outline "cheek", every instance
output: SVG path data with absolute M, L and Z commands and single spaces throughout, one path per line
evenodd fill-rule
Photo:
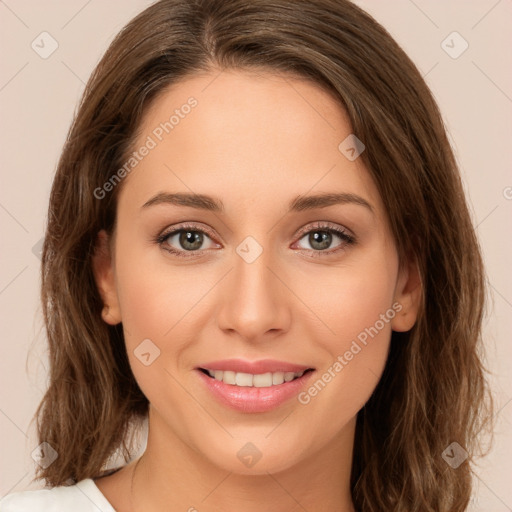
M 297 286 L 294 291 L 310 309 L 309 318 L 313 313 L 317 321 L 308 322 L 311 329 L 309 333 L 310 338 L 323 347 L 333 356 L 344 352 L 348 344 L 380 320 L 380 316 L 392 307 L 398 262 L 393 253 L 387 255 L 377 250 L 352 259 L 345 265 L 336 267 L 326 268 L 312 266 L 293 279 Z M 383 326 L 379 321 L 378 328 L 388 337 L 391 329 L 388 321 Z
M 173 376 L 185 366 L 190 366 L 189 361 L 185 361 L 185 356 L 199 339 L 198 334 L 211 316 L 208 309 L 216 296 L 214 288 L 219 276 L 206 266 L 199 268 L 193 265 L 172 266 L 165 256 L 146 249 L 130 248 L 125 243 L 125 252 L 119 251 L 116 261 L 116 271 L 117 287 L 126 347 L 133 373 L 142 390 L 151 401 L 157 402 L 165 393 L 165 389 L 172 389 L 177 401 L 181 395 L 178 385 L 175 390 Z M 122 242 L 117 245 L 122 248 Z
M 401 305 L 392 305 L 398 265 L 397 257 L 391 252 L 384 257 L 382 251 L 375 251 L 374 255 L 369 251 L 367 256 L 358 260 L 357 264 L 330 269 L 328 274 L 323 270 L 302 280 L 300 294 L 319 320 L 305 322 L 304 327 L 308 332 L 308 338 L 312 339 L 320 352 L 317 377 L 299 398 L 311 415 L 332 428 L 333 432 L 357 413 L 368 399 L 378 383 L 386 364 L 391 336 L 391 322 Z
M 198 302 L 208 289 L 208 279 L 200 277 L 198 272 L 191 266 L 172 267 L 163 255 L 151 248 L 137 247 L 130 247 L 120 240 L 119 247 L 125 245 L 125 249 L 116 260 L 116 275 L 118 295 L 123 324 L 131 343 L 136 343 L 138 339 L 151 338 L 157 340 L 167 339 L 172 336 L 174 327 L 183 317 L 186 322 L 187 312 Z
M 131 268 L 121 261 L 118 267 L 118 291 L 126 348 L 133 375 L 142 391 L 152 404 L 173 410 L 185 410 L 187 405 L 185 400 L 186 396 L 180 389 L 175 378 L 181 352 L 190 342 L 190 338 L 183 330 L 187 324 L 187 313 L 202 295 L 201 290 L 192 285 L 186 286 L 179 272 L 167 273 L 155 266 L 139 264 Z

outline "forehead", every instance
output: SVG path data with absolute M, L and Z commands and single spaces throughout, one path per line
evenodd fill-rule
M 327 92 L 313 83 L 284 75 L 224 70 L 190 77 L 175 84 L 159 95 L 144 116 L 132 151 L 137 151 L 145 146 L 150 148 L 129 174 L 119 200 L 129 198 L 131 204 L 142 205 L 150 196 L 163 191 L 202 193 L 221 198 L 224 205 L 242 208 L 257 203 L 259 208 L 264 208 L 310 192 L 342 191 L 362 195 L 379 207 L 380 201 L 374 183 L 360 158 L 350 162 L 338 147 L 352 132 L 349 118 L 339 102 Z

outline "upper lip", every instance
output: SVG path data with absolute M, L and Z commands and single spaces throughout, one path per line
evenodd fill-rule
M 201 364 L 198 368 L 213 370 L 223 370 L 232 371 L 240 373 L 259 374 L 278 372 L 292 372 L 297 373 L 313 368 L 308 366 L 281 361 L 268 359 L 253 361 L 249 361 L 241 359 L 225 359 Z

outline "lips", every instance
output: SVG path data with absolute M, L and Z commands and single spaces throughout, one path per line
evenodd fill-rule
M 204 363 L 196 368 L 198 375 L 209 390 L 222 404 L 243 412 L 265 412 L 277 407 L 301 391 L 315 369 L 308 366 L 273 360 L 263 360 L 252 362 L 239 359 L 231 359 Z

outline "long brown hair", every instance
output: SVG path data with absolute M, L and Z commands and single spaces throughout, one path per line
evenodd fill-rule
M 163 89 L 194 73 L 233 68 L 284 73 L 306 79 L 331 92 L 350 116 L 353 131 L 367 146 L 361 156 L 378 188 L 387 211 L 401 262 L 410 257 L 417 259 L 423 287 L 422 307 L 416 324 L 408 333 L 393 333 L 386 369 L 373 395 L 358 414 L 351 481 L 353 501 L 359 511 L 463 511 L 471 495 L 471 462 L 483 452 L 480 432 L 490 425 L 492 401 L 485 378 L 481 340 L 485 279 L 480 250 L 470 218 L 458 170 L 437 105 L 417 68 L 382 26 L 348 0 L 160 0 L 138 15 L 117 35 L 90 78 L 60 159 L 51 193 L 42 261 L 42 299 L 49 346 L 50 367 L 49 386 L 36 414 L 40 442 L 48 442 L 60 455 L 51 465 L 37 472 L 52 487 L 99 475 L 111 455 L 121 452 L 127 462 L 131 454 L 126 438 L 130 426 L 147 415 L 148 403 L 132 375 L 125 349 L 122 327 L 105 325 L 100 315 L 103 305 L 92 275 L 91 260 L 97 234 L 102 228 L 111 232 L 115 222 L 117 197 L 122 183 L 99 199 L 97 191 L 119 171 L 130 152 L 143 114 Z M 446 462 L 443 452 L 455 441 L 469 456 L 457 469 Z

